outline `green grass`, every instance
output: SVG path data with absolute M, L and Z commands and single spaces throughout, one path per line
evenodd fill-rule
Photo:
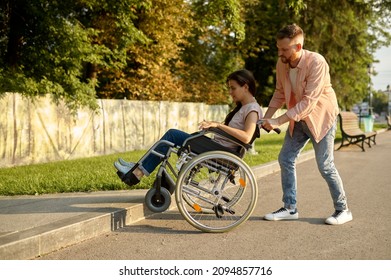
M 0 168 L 0 195 L 10 196 L 17 195 L 35 195 L 57 193 L 84 192 L 88 192 L 110 190 L 122 190 L 129 189 L 117 176 L 112 163 L 119 157 L 123 158 L 130 161 L 137 161 L 146 151 L 134 151 L 131 152 L 95 157 L 31 165 L 6 168 Z M 250 166 L 255 166 L 276 160 L 283 141 L 284 133 L 280 135 L 274 134 L 267 134 L 256 140 L 255 145 L 256 155 L 247 154 L 244 159 Z M 134 187 L 143 189 L 152 187 L 155 173 L 144 179 Z M 337 130 L 336 141 L 340 141 L 341 135 Z M 312 149 L 312 145 L 308 144 L 304 150 Z M 376 125 L 374 130 L 387 127 Z M 171 161 L 175 161 L 176 156 L 174 155 Z

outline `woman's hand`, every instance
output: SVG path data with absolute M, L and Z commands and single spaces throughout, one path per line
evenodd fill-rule
M 202 130 L 207 129 L 213 127 L 217 127 L 221 124 L 219 122 L 211 121 L 205 121 L 205 120 L 199 123 L 199 129 Z

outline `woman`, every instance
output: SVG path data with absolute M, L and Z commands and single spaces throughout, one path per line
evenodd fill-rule
M 255 79 L 250 71 L 244 69 L 233 72 L 228 76 L 226 81 L 229 88 L 229 92 L 233 100 L 237 105 L 233 111 L 229 113 L 223 123 L 212 121 L 203 121 L 199 123 L 199 129 L 206 129 L 214 127 L 222 130 L 244 143 L 249 143 L 252 139 L 257 126 L 257 122 L 263 117 L 261 108 L 254 97 L 256 89 Z M 118 171 L 118 174 L 123 181 L 130 186 L 137 184 L 144 175 L 149 176 L 162 160 L 157 156 L 151 153 L 143 160 L 142 164 L 129 162 L 120 159 L 113 164 Z M 178 146 L 182 146 L 185 140 L 192 135 L 176 129 L 169 129 L 160 140 L 166 140 L 171 142 Z M 215 136 L 214 141 L 218 142 L 228 147 L 236 148 L 231 143 Z M 154 150 L 165 154 L 169 148 L 166 145 L 161 145 Z

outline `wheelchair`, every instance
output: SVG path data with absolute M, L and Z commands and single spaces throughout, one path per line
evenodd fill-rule
M 151 153 L 161 158 L 162 162 L 158 168 L 157 174 L 152 187 L 145 196 L 145 205 L 153 212 L 157 213 L 166 211 L 171 206 L 171 198 L 174 193 L 177 207 L 180 213 L 187 222 L 194 227 L 204 232 L 215 233 L 227 232 L 237 227 L 248 219 L 256 206 L 258 195 L 258 186 L 252 170 L 242 159 L 247 150 L 251 148 L 251 143 L 260 136 L 260 130 L 258 126 L 250 144 L 246 144 L 217 128 L 212 128 L 192 134 L 180 147 L 168 141 L 161 140 L 154 144 L 143 157 L 139 160 L 138 164 L 142 164 L 143 160 Z M 238 148 L 234 150 L 228 148 L 211 139 L 216 136 L 227 141 L 234 143 Z M 164 154 L 154 150 L 160 145 L 168 145 L 168 151 Z M 177 155 L 178 161 L 174 164 L 169 160 L 173 152 Z

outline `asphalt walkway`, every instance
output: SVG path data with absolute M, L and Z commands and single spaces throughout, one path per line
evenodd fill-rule
M 88 193 L 76 193 L 34 196 L 0 197 L 0 259 L 5 260 L 9 259 L 14 260 L 32 259 L 38 256 L 46 254 L 62 248 L 118 229 L 141 220 L 153 214 L 145 207 L 143 203 L 146 190 L 131 190 L 127 191 L 112 191 Z M 366 178 L 365 184 L 371 185 L 384 180 L 391 181 L 390 165 L 391 145 L 391 131 L 382 131 L 377 137 L 377 145 L 371 148 L 366 148 L 366 152 L 361 152 L 360 148 L 356 146 L 347 147 L 335 152 L 336 162 L 339 168 L 347 169 L 351 168 L 352 174 L 360 173 Z M 268 164 L 252 168 L 258 179 L 269 174 L 280 171 L 276 161 Z M 375 158 L 377 163 L 375 168 L 368 166 L 361 170 L 356 163 L 367 161 L 368 157 Z M 314 159 L 313 151 L 302 154 L 298 163 Z M 368 192 L 368 196 L 373 196 L 372 200 L 377 198 L 375 193 Z

